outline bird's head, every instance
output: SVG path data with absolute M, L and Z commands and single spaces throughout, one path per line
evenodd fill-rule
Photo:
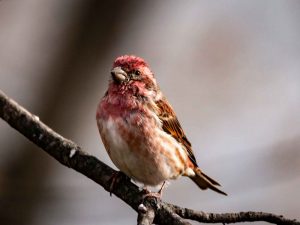
M 130 55 L 119 56 L 114 62 L 111 72 L 112 79 L 111 83 L 113 86 L 117 86 L 124 87 L 122 86 L 132 87 L 136 87 L 140 89 L 146 89 L 151 90 L 156 89 L 157 86 L 155 78 L 148 65 L 142 58 L 136 56 Z

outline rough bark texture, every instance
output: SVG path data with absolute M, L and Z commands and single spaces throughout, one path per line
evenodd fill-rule
M 41 122 L 38 117 L 32 114 L 18 104 L 13 100 L 9 98 L 0 90 L 0 117 L 26 137 L 62 164 L 75 170 L 88 177 L 100 185 L 109 192 L 111 184 L 111 178 L 116 171 L 97 159 L 97 158 L 84 152 L 77 144 L 63 137 Z M 207 213 L 190 209 L 184 208 L 150 198 L 143 199 L 143 195 L 139 190 L 137 186 L 124 176 L 120 176 L 116 179 L 112 193 L 114 194 L 138 212 L 138 224 L 152 224 L 153 220 L 155 224 L 165 224 L 186 225 L 190 224 L 186 219 L 198 221 L 204 223 L 227 223 L 263 221 L 276 224 L 295 224 L 300 225 L 299 221 L 287 219 L 282 216 L 271 214 L 273 213 L 257 212 L 223 213 L 224 214 L 211 213 Z

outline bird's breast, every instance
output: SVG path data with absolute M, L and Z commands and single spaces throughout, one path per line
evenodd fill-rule
M 102 110 L 97 117 L 97 122 L 102 140 L 109 155 L 114 164 L 122 171 L 129 176 L 138 181 L 148 185 L 157 185 L 166 180 L 175 178 L 181 174 L 182 174 L 185 169 L 186 153 L 180 144 L 171 136 L 162 130 L 160 121 L 155 113 L 150 110 L 139 110 L 139 108 L 135 108 L 124 112 L 123 108 L 121 114 L 111 113 L 107 110 Z
M 156 185 L 164 181 L 161 174 L 157 174 L 154 163 L 151 159 L 153 159 L 153 152 L 152 147 L 149 146 L 150 136 L 150 129 L 145 129 L 149 132 L 146 131 L 142 134 L 139 124 L 142 125 L 142 120 L 135 118 L 131 118 L 130 125 L 128 121 L 129 118 L 125 119 L 121 118 L 114 118 L 110 117 L 106 120 L 98 120 L 98 125 L 100 133 L 102 139 L 106 149 L 111 159 L 116 166 L 123 172 L 132 178 L 138 181 L 142 182 L 146 184 Z M 144 134 L 149 135 L 147 139 Z M 135 124 L 136 128 L 131 124 Z

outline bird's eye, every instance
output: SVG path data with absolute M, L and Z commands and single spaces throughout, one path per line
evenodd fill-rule
M 135 73 L 134 74 L 138 76 L 142 73 L 138 70 L 137 70 L 133 72 Z

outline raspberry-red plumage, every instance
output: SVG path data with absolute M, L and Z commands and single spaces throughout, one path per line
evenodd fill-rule
M 219 184 L 214 180 L 203 173 L 198 166 L 190 144 L 178 120 L 174 111 L 160 90 L 154 77 L 148 65 L 142 58 L 131 55 L 117 57 L 113 64 L 113 76 L 115 71 L 119 71 L 122 81 L 112 79 L 105 95 L 98 106 L 96 118 L 100 134 L 106 149 L 110 157 L 116 166 L 123 172 L 133 179 L 148 185 L 154 186 L 170 179 L 175 179 L 182 175 L 190 177 L 201 189 L 205 189 L 209 188 L 221 194 L 226 194 L 217 188 Z
M 113 67 L 121 67 L 129 71 L 130 71 L 137 68 L 142 67 L 148 67 L 147 63 L 142 58 L 132 55 L 123 55 L 125 56 L 121 56 L 116 59 L 113 64 Z

